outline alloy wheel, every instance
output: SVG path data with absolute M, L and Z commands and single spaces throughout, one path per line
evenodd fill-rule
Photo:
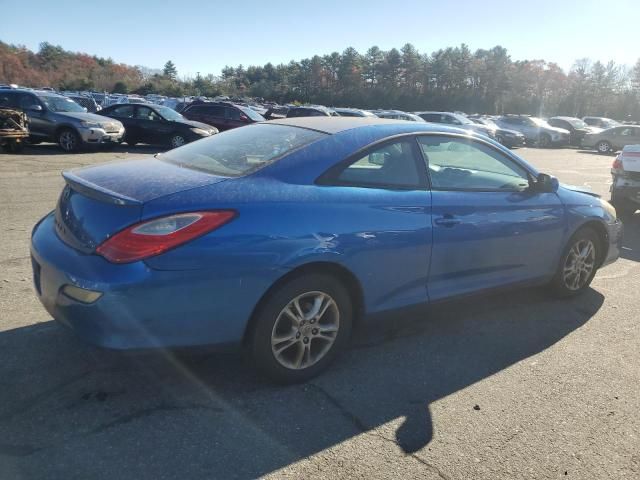
M 179 147 L 185 144 L 185 138 L 180 135 L 174 135 L 171 139 L 171 145 L 174 149 L 175 148 Z
M 600 142 L 597 147 L 598 151 L 602 153 L 609 153 L 611 149 L 610 144 L 609 146 L 608 142 Z
M 340 326 L 340 315 L 338 307 L 334 299 L 326 293 L 318 291 L 312 291 L 297 296 L 288 303 L 278 316 L 272 330 L 271 341 L 272 353 L 279 364 L 288 369 L 297 370 L 306 369 L 321 360 L 331 349 L 337 337 Z
M 565 285 L 569 290 L 576 291 L 585 286 L 589 280 L 595 267 L 596 254 L 594 243 L 588 239 L 580 239 L 572 246 L 565 260 L 563 271 L 563 281 Z
M 75 148 L 77 143 L 76 136 L 74 133 L 68 130 L 65 130 L 60 134 L 59 139 L 59 144 L 63 150 L 68 151 L 73 151 Z

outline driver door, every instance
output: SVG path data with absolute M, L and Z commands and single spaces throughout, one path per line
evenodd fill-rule
M 483 142 L 466 138 L 428 135 L 418 137 L 418 142 L 428 166 L 432 195 L 433 246 L 428 281 L 429 297 L 434 300 L 514 283 L 542 278 L 553 274 L 563 241 L 564 209 L 556 193 L 537 192 L 529 188 L 529 174 L 525 168 L 502 152 Z

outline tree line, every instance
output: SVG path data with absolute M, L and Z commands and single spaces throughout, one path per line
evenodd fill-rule
M 295 102 L 366 108 L 393 108 L 408 110 L 430 109 L 492 114 L 517 113 L 540 115 L 599 115 L 622 119 L 640 120 L 640 60 L 632 67 L 579 58 L 567 73 L 555 63 L 542 60 L 512 60 L 506 48 L 500 46 L 472 51 L 464 44 L 423 54 L 410 44 L 384 51 L 374 45 L 362 54 L 351 47 L 342 51 L 276 65 L 270 63 L 260 66 L 226 66 L 218 77 L 212 74 L 180 79 L 175 64 L 169 60 L 161 71 L 115 63 L 113 60 L 71 52 L 45 42 L 35 54 L 26 48 L 0 42 L 0 83 L 15 83 L 31 86 L 50 86 L 62 89 L 112 91 L 122 93 L 158 93 L 171 96 L 192 95 L 214 96 L 219 94 L 258 97 L 283 103 Z

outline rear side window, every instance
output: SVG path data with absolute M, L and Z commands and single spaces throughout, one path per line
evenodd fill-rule
M 225 118 L 225 107 L 221 106 L 209 105 L 211 106 L 203 106 L 203 111 L 200 113 L 213 117 Z
M 327 134 L 302 128 L 282 125 L 260 124 L 254 124 L 241 128 L 233 129 L 161 154 L 157 158 L 186 168 L 190 168 L 212 174 L 233 177 L 245 175 L 257 170 L 297 149 L 327 136 Z
M 422 188 L 424 184 L 416 156 L 415 144 L 413 140 L 404 140 L 386 144 L 373 149 L 346 166 L 340 171 L 330 174 L 334 179 L 333 184 L 366 187 L 413 189 Z

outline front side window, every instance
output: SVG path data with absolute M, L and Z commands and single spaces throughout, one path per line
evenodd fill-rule
M 212 174 L 233 177 L 245 175 L 257 170 L 299 148 L 327 136 L 327 134 L 312 130 L 291 126 L 257 123 L 245 127 L 233 129 L 161 154 L 157 158 L 186 168 L 190 168 Z
M 507 157 L 488 146 L 471 140 L 447 137 L 427 136 L 420 136 L 418 141 L 427 162 L 431 183 L 433 189 L 444 190 L 522 191 L 529 186 L 529 176 L 527 171 Z
M 157 113 L 150 108 L 146 107 L 138 107 L 137 110 L 136 117 L 137 119 L 153 121 L 159 121 L 161 118 Z
M 337 183 L 355 186 L 387 188 L 421 188 L 422 184 L 419 166 L 415 154 L 414 141 L 405 140 L 388 144 L 374 149 L 348 165 L 336 176 Z

